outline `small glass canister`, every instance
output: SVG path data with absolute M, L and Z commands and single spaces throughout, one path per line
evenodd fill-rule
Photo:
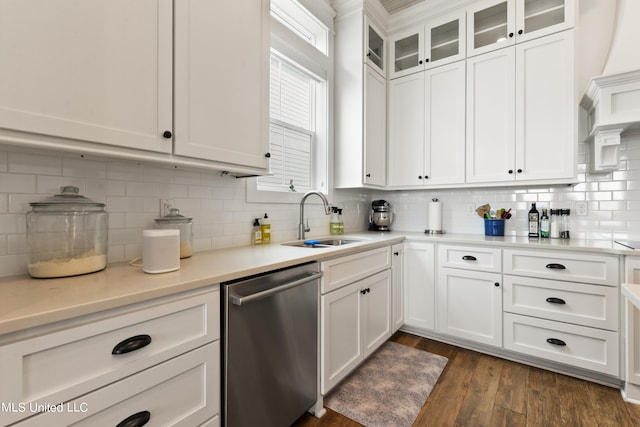
M 31 276 L 37 278 L 53 278 L 71 276 L 95 272 L 104 269 L 107 263 L 108 225 L 108 214 L 105 210 L 105 204 L 93 201 L 79 194 L 79 187 L 65 186 L 60 188 L 60 193 L 37 202 L 30 203 L 32 210 L 26 214 L 27 238 L 29 257 L 28 271 Z
M 159 229 L 178 229 L 180 232 L 180 258 L 187 258 L 193 255 L 193 248 L 192 241 L 193 237 L 192 228 L 193 224 L 192 219 L 184 216 L 180 214 L 179 209 L 171 208 L 168 214 L 161 218 L 155 219 L 155 224 L 154 228 Z

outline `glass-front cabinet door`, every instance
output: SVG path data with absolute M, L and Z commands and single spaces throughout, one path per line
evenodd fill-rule
M 365 62 L 369 64 L 384 77 L 385 75 L 385 40 L 380 31 L 370 23 L 367 17 L 365 15 Z
M 515 43 L 515 3 L 508 0 L 497 1 L 493 0 L 481 2 L 467 9 L 467 56 L 472 56 L 476 55 L 511 45 Z
M 424 69 L 424 26 L 412 28 L 408 30 L 397 34 L 391 38 L 390 49 L 391 64 L 390 65 L 390 78 L 398 78 Z
M 575 0 L 517 0 L 516 10 L 517 14 L 516 32 L 517 42 L 520 42 L 570 28 L 574 26 L 575 16 Z
M 560 31 L 573 27 L 575 19 L 575 0 L 485 0 L 467 8 L 467 56 L 472 56 Z
M 465 12 L 460 12 L 455 15 L 451 15 L 433 22 L 428 23 L 425 29 L 425 45 L 427 50 L 425 53 L 425 68 L 430 68 L 453 62 L 459 60 L 464 59 L 466 54 L 464 33 L 465 27 Z

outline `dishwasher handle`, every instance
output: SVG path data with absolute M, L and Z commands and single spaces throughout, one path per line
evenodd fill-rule
M 311 275 L 270 289 L 246 296 L 242 296 L 232 293 L 229 296 L 233 305 L 239 306 L 259 300 L 284 291 L 310 282 L 319 279 L 322 275 L 322 273 L 315 273 Z

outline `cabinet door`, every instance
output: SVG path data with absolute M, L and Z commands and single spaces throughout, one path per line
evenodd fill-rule
M 404 325 L 411 327 L 433 331 L 435 327 L 435 262 L 434 247 L 433 243 L 405 242 L 404 263 Z
M 268 151 L 269 32 L 269 1 L 239 0 L 224 2 L 215 2 L 203 0 L 184 0 L 175 2 L 175 154 L 185 156 L 265 169 L 269 166 L 265 155 Z
M 360 289 L 362 306 L 363 352 L 365 357 L 373 352 L 391 336 L 391 274 L 390 270 L 386 270 L 360 282 Z
M 427 105 L 425 109 L 425 158 L 424 181 L 425 185 L 449 184 L 464 183 L 465 177 L 465 62 L 461 61 L 424 72 L 425 76 L 425 101 Z
M 493 346 L 502 346 L 502 290 L 500 280 L 500 274 L 469 271 L 445 268 L 439 270 L 437 289 L 438 311 L 438 332 Z
M 364 55 L 365 63 L 374 68 L 380 75 L 385 76 L 385 66 L 386 44 L 385 40 L 380 31 L 371 23 L 369 19 L 365 15 L 364 20 L 365 24 L 364 26 L 365 32 L 364 36 L 365 44 L 364 42 L 365 50 Z
M 466 50 L 465 25 L 465 13 L 464 10 L 454 15 L 445 17 L 427 24 L 425 28 L 425 66 L 427 69 L 443 65 L 460 60 L 465 59 Z
M 398 78 L 424 69 L 424 27 L 421 25 L 397 34 L 392 37 L 390 43 L 390 54 L 391 62 L 389 67 L 390 79 Z
M 392 333 L 397 331 L 404 323 L 404 303 L 403 299 L 404 279 L 404 244 L 392 245 L 392 290 L 391 297 Z
M 571 178 L 575 176 L 575 150 L 576 142 L 575 131 L 574 60 L 574 51 L 573 30 L 560 33 L 516 45 L 516 164 L 516 180 L 526 180 Z
M 517 0 L 516 7 L 516 40 L 518 43 L 538 37 L 574 27 L 575 15 L 575 0 Z
M 636 308 L 632 303 L 623 299 L 626 304 L 624 308 L 625 316 L 626 347 L 625 351 L 626 367 L 626 381 L 640 387 L 640 309 Z M 640 257 L 626 257 L 625 262 L 625 283 L 631 283 L 640 284 Z M 635 393 L 640 393 L 640 389 L 631 388 L 627 393 L 631 391 Z M 630 396 L 637 400 L 640 395 Z
M 386 182 L 386 80 L 371 67 L 367 65 L 365 67 L 365 87 L 364 112 L 365 116 L 364 131 L 364 172 L 363 183 L 371 185 L 384 186 Z
M 502 49 L 497 51 L 467 59 L 467 175 L 467 182 L 481 182 L 512 181 L 517 172 L 514 170 L 515 160 L 515 53 L 514 49 Z
M 513 45 L 515 41 L 515 17 L 516 9 L 514 0 L 485 0 L 477 2 L 467 9 L 467 57 L 473 56 L 502 48 L 509 45 Z
M 321 297 L 321 323 L 322 327 L 321 338 L 322 357 L 321 364 L 321 390 L 323 394 L 327 392 L 353 369 L 358 365 L 363 358 L 362 345 L 361 312 L 360 293 L 361 289 L 360 282 L 356 282 Z
M 0 69 L 0 128 L 35 134 L 169 153 L 172 148 L 172 2 L 168 0 L 116 0 L 105 2 L 80 2 L 72 0 L 45 2 L 34 0 L 4 0 L 0 5 L 0 55 L 4 60 Z
M 424 93 L 424 73 L 417 73 L 398 79 L 390 81 L 389 98 L 389 147 L 388 151 L 389 157 L 388 169 L 389 175 L 388 183 L 389 187 L 398 186 L 423 186 L 424 150 L 424 110 L 425 106 Z

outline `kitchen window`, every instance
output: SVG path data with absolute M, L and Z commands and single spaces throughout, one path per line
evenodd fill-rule
M 302 195 L 310 189 L 316 189 L 328 194 L 330 190 L 329 175 L 330 132 L 329 127 L 329 88 L 331 83 L 333 62 L 329 55 L 332 36 L 331 31 L 298 2 L 291 0 L 272 0 L 270 76 L 270 175 L 252 179 L 247 182 L 247 201 L 252 202 L 269 202 L 298 203 Z
M 272 175 L 258 178 L 258 190 L 267 191 L 277 191 L 306 192 L 312 188 L 311 176 L 313 155 L 312 150 L 315 127 L 314 112 L 316 85 L 320 84 L 309 73 L 274 53 L 271 57 L 270 76 L 270 171 Z

